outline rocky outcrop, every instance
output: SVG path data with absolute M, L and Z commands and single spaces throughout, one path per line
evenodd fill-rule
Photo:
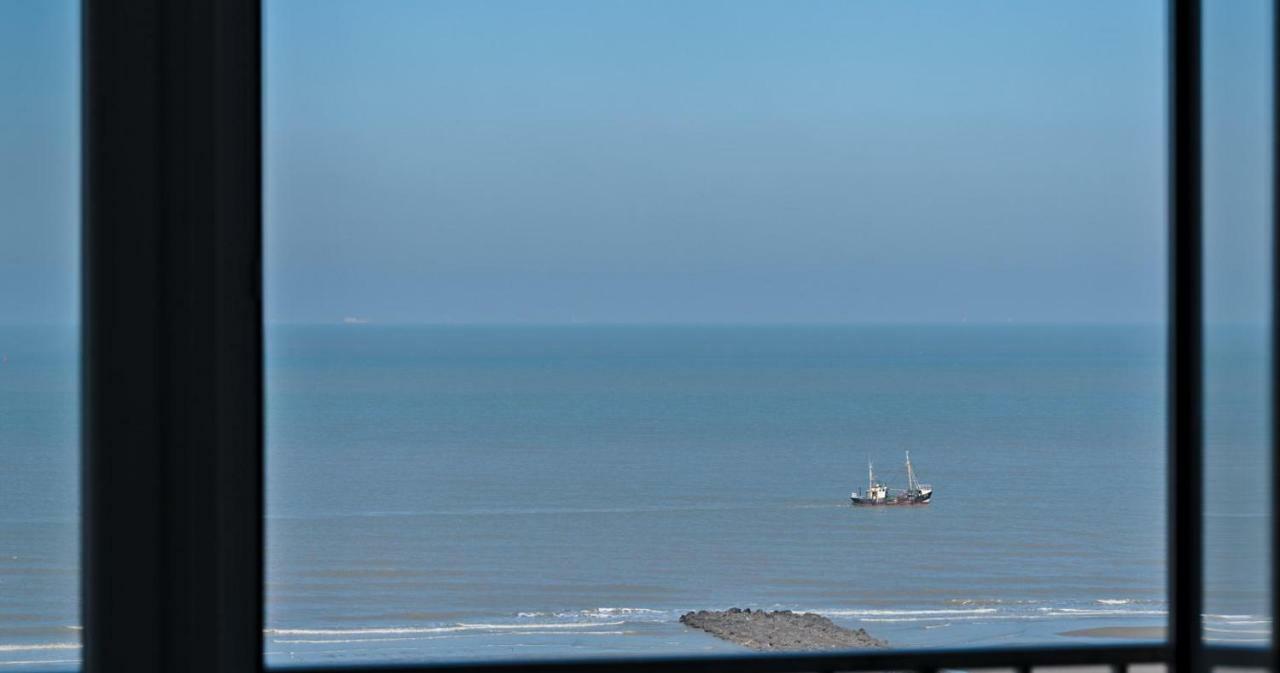
M 703 630 L 722 639 L 760 651 L 810 651 L 886 647 L 888 643 L 870 636 L 864 629 L 851 630 L 836 625 L 830 619 L 814 613 L 797 613 L 787 610 L 770 612 L 757 610 L 733 608 L 725 611 L 706 611 L 690 612 L 682 615 L 679 621 L 685 625 Z

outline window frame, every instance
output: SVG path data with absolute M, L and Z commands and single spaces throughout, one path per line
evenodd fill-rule
M 82 591 L 84 671 L 239 673 L 264 670 L 264 501 L 262 227 L 262 0 L 82 0 Z M 1168 0 L 1169 240 L 1167 395 L 1169 622 L 1167 642 L 1155 644 L 603 659 L 287 667 L 296 671 L 567 671 L 756 672 L 903 670 L 933 673 L 945 668 L 1010 667 L 1024 673 L 1033 666 L 1162 663 L 1177 673 L 1199 673 L 1215 666 L 1274 667 L 1277 628 L 1267 649 L 1206 645 L 1202 636 L 1203 576 L 1203 421 L 1201 93 L 1200 0 Z M 1276 174 L 1273 145 L 1272 285 L 1280 258 L 1274 202 Z M 1280 493 L 1280 446 L 1271 432 L 1272 493 Z M 1271 517 L 1273 586 L 1279 586 L 1280 535 Z M 1271 357 L 1270 410 L 1274 429 L 1280 368 Z M 1274 355 L 1278 332 L 1272 319 L 1269 350 Z M 1280 23 L 1280 0 L 1272 0 L 1273 18 Z M 1273 616 L 1280 612 L 1273 589 Z

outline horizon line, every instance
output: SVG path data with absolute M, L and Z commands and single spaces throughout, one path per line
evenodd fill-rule
M 328 321 L 265 321 L 265 327 L 284 327 L 331 326 L 356 328 L 363 327 L 745 327 L 817 327 L 930 326 L 1165 326 L 1168 321 L 1065 321 L 957 320 L 791 321 L 639 321 L 618 320 L 513 321 L 488 320 L 464 321 L 420 320 L 399 320 L 383 321 L 362 317 L 357 320 L 343 319 Z M 1234 322 L 1222 324 L 1239 325 L 1252 325 L 1256 323 Z
M 405 320 L 383 321 L 361 317 L 357 319 L 345 318 L 321 321 L 263 321 L 264 327 L 454 327 L 878 327 L 899 327 L 1025 326 L 1104 326 L 1167 327 L 1169 321 L 1045 320 L 897 320 L 841 321 L 568 321 L 511 321 L 489 320 L 465 321 L 431 320 Z M 81 322 L 37 321 L 0 321 L 0 327 L 39 327 L 72 329 L 81 327 Z M 1211 327 L 1269 327 L 1270 320 L 1253 320 L 1207 321 L 1202 324 Z

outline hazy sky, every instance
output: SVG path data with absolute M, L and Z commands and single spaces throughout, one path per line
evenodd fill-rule
M 446 0 L 402 3 L 273 2 L 267 15 L 267 99 L 270 316 L 285 321 L 335 320 L 347 314 L 382 321 L 931 321 L 1158 320 L 1163 310 L 1164 222 L 1163 10 L 1161 2 L 958 2 L 742 0 Z
M 78 319 L 79 205 L 79 88 L 78 3 L 67 0 L 0 0 L 0 323 L 69 323 Z
M 333 322 L 352 315 L 383 322 L 1159 321 L 1164 312 L 1164 15 L 1161 1 L 893 0 L 425 0 L 420 2 L 268 0 L 266 14 L 267 318 L 276 322 Z M 0 322 L 65 322 L 75 316 L 77 133 L 76 13 L 72 1 L 0 0 Z M 1266 222 L 1266 2 L 1209 3 L 1207 60 L 1210 245 L 1211 307 L 1229 320 L 1256 313 L 1262 300 L 1263 228 Z

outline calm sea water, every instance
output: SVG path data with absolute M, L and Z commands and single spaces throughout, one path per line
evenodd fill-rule
M 73 328 L 23 327 L 0 326 L 0 670 L 14 668 L 67 668 L 79 662 L 78 561 L 78 395 L 77 334 Z
M 643 654 L 737 650 L 675 622 L 681 611 L 731 606 L 818 611 L 903 647 L 1068 642 L 1063 631 L 1106 626 L 1159 626 L 1165 621 L 1163 334 L 1152 327 L 384 327 L 278 327 L 269 331 L 267 657 L 271 663 Z M 0 336 L 0 532 L 0 665 L 61 666 L 76 659 L 75 341 L 67 331 L 4 328 Z M 1246 340 L 1222 340 L 1225 364 L 1211 371 L 1210 448 L 1210 638 L 1250 643 L 1265 637 L 1265 472 L 1259 468 L 1257 406 L 1248 384 L 1260 370 Z M 905 450 L 937 494 L 928 508 L 853 509 L 846 495 L 864 484 L 869 457 L 883 479 L 901 486 Z

